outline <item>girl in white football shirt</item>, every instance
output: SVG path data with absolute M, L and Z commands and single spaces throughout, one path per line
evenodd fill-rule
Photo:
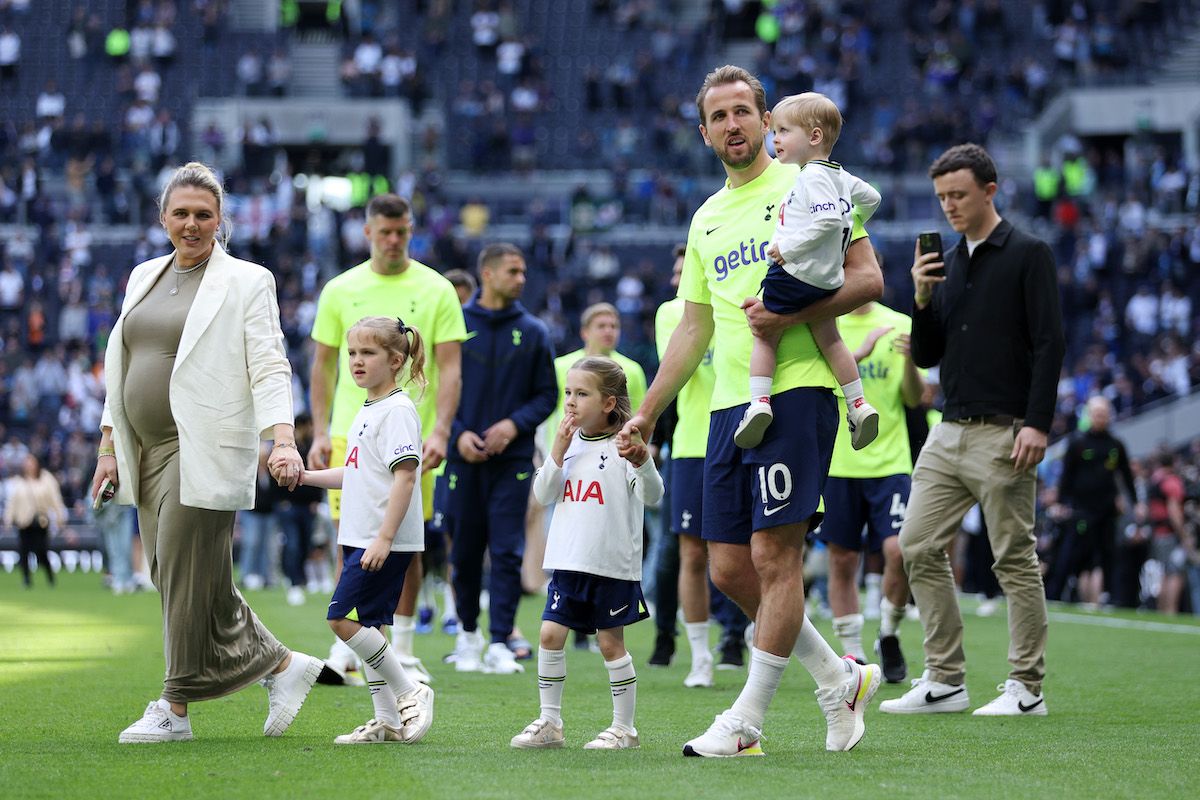
M 374 717 L 348 734 L 334 738 L 339 745 L 393 742 L 414 743 L 427 733 L 433 717 L 433 691 L 410 678 L 379 628 L 391 624 L 408 566 L 416 554 L 424 550 L 424 527 L 419 479 L 421 451 L 420 419 L 413 401 L 397 384 L 397 375 L 411 362 L 412 381 L 424 386 L 424 346 L 418 331 L 397 318 L 365 317 L 348 330 L 348 365 L 355 383 L 367 391 L 367 398 L 349 430 L 345 466 L 302 473 L 301 484 L 343 491 L 338 543 L 342 547 L 344 566 L 326 616 L 332 629 L 362 660 L 375 711 Z
M 603 357 L 585 357 L 567 372 L 564 411 L 549 457 L 535 478 L 533 490 L 538 502 L 555 505 L 543 566 L 553 571 L 541 628 L 537 670 L 542 713 L 510 742 L 516 748 L 552 748 L 564 745 L 561 705 L 566 669 L 564 648 L 570 629 L 589 634 L 599 631 L 597 639 L 609 673 L 614 710 L 613 723 L 585 745 L 585 749 L 620 749 L 640 747 L 634 721 L 637 676 L 623 640 L 623 627 L 648 617 L 640 585 L 644 505 L 657 503 L 663 495 L 663 483 L 639 434 L 618 442 L 618 433 L 631 414 L 625 375 L 618 363 Z

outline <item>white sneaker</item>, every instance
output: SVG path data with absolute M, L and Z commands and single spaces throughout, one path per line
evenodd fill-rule
M 188 741 L 193 739 L 189 718 L 176 716 L 170 709 L 170 703 L 160 698 L 150 703 L 141 718 L 122 731 L 118 741 L 123 744 L 134 743 L 154 743 L 172 741 Z
M 243 577 L 243 588 L 252 591 L 257 591 L 263 589 L 265 585 L 265 581 L 263 577 L 252 573 Z
M 517 662 L 513 653 L 504 642 L 493 642 L 488 646 L 483 659 L 483 672 L 490 674 L 515 674 L 524 672 L 524 666 Z
M 591 741 L 584 745 L 584 749 L 635 749 L 640 748 L 640 741 L 636 729 L 628 730 L 614 725 L 602 731 Z
M 734 442 L 736 446 L 745 449 L 757 447 L 761 442 L 764 435 L 773 420 L 773 413 L 770 403 L 752 401 L 746 411 L 734 434 Z
M 356 653 L 344 641 L 336 637 L 331 647 L 326 662 L 331 668 L 341 674 L 360 671 L 360 661 Z
M 334 740 L 335 744 L 364 744 L 387 743 L 402 743 L 404 739 L 400 730 L 375 719 L 370 719 L 363 725 L 357 727 L 350 733 L 337 736 Z
M 848 410 L 847 422 L 851 435 L 851 442 L 853 450 L 859 450 L 865 448 L 877 438 L 879 431 L 879 415 L 875 408 L 863 398 L 859 397 Z
M 478 672 L 482 670 L 481 658 L 484 645 L 482 634 L 478 631 L 470 632 L 460 630 L 456 637 L 456 644 L 454 654 L 454 664 L 457 672 Z
M 995 615 L 998 609 L 998 603 L 996 599 L 983 597 L 980 601 L 976 611 L 977 616 L 982 617 L 990 617 Z
M 827 732 L 826 749 L 830 751 L 849 751 L 859 743 L 865 733 L 864 714 L 881 681 L 882 669 L 876 664 L 861 665 L 849 655 L 843 659 L 851 666 L 851 673 L 841 686 L 816 691 L 817 698 L 827 720 Z
M 563 726 L 552 722 L 544 718 L 539 717 L 529 724 L 522 732 L 511 739 L 510 744 L 513 748 L 526 749 L 559 748 L 563 746 L 564 740 Z
M 415 689 L 398 696 L 396 703 L 401 722 L 400 734 L 404 742 L 410 744 L 417 742 L 428 732 L 433 720 L 433 710 L 434 692 L 429 686 L 421 684 Z
M 719 757 L 760 756 L 764 755 L 760 745 L 761 731 L 750 725 L 730 709 L 716 716 L 714 722 L 704 734 L 689 741 L 683 746 L 683 755 L 693 757 Z
M 691 668 L 683 683 L 685 688 L 707 688 L 713 686 L 713 671 L 714 667 L 712 656 L 705 652 L 704 657 L 693 661 Z
M 996 687 L 1002 693 L 995 699 L 973 712 L 973 716 L 1044 716 L 1048 714 L 1043 695 L 1034 695 L 1020 681 L 1009 679 Z
M 970 704 L 968 693 L 964 684 L 953 685 L 937 682 L 930 679 L 927 669 L 921 677 L 911 680 L 912 688 L 899 698 L 885 701 L 880 704 L 880 710 L 886 713 L 909 714 L 961 712 L 967 710 Z
M 409 655 L 396 655 L 410 678 L 424 684 L 430 684 L 433 680 L 431 675 L 424 666 L 420 658 Z
M 264 725 L 264 736 L 281 736 L 293 722 L 321 671 L 324 665 L 321 660 L 293 650 L 290 664 L 282 673 L 270 675 L 261 681 L 268 694 L 269 713 Z
M 292 586 L 287 590 L 286 600 L 288 605 L 294 607 L 304 605 L 306 598 L 305 593 L 303 588 L 299 586 Z

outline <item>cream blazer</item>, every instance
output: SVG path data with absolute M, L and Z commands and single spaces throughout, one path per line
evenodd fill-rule
M 274 276 L 264 267 L 231 257 L 217 243 L 184 325 L 169 385 L 169 403 L 179 431 L 181 504 L 211 510 L 250 509 L 254 503 L 259 439 L 272 438 L 274 424 L 294 424 L 290 368 L 280 324 Z M 121 312 L 112 330 L 105 356 L 106 397 L 101 425 L 112 427 L 120 483 L 116 500 L 124 505 L 138 503 L 140 451 L 125 411 L 123 388 L 125 348 L 122 331 L 127 314 L 142 300 L 171 261 L 170 254 L 136 266 L 129 279 Z

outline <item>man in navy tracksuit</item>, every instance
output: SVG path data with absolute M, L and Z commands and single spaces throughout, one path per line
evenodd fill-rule
M 558 390 L 549 335 L 545 325 L 517 302 L 525 287 L 526 266 L 521 251 L 510 243 L 485 246 L 479 257 L 480 289 L 463 308 L 469 337 L 463 344 L 463 395 L 452 429 L 447 464 L 447 521 L 452 538 L 450 560 L 460 622 L 454 658 L 457 671 L 482 671 L 504 674 L 524 671 L 507 646 L 522 591 L 520 575 L 525 541 L 525 517 L 532 477 L 535 429 L 554 411 Z M 490 556 L 489 644 L 486 649 L 478 625 L 484 553 Z

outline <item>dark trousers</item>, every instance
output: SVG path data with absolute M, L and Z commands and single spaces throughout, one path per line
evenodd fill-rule
M 305 563 L 311 550 L 311 538 L 313 526 L 313 512 L 304 504 L 281 503 L 274 511 L 275 520 L 283 534 L 284 542 L 282 557 L 283 570 L 291 586 L 305 587 L 306 582 Z
M 451 535 L 450 563 L 459 617 L 463 630 L 472 631 L 477 628 L 485 553 L 491 562 L 487 588 L 489 592 L 489 630 L 492 642 L 505 642 L 512 632 L 517 608 L 522 594 L 521 569 L 525 545 L 525 518 L 533 470 L 532 464 L 524 459 L 476 464 L 451 462 L 447 468 L 447 521 Z
M 48 577 L 49 584 L 53 586 L 55 582 L 53 571 L 48 558 L 48 528 L 36 520 L 30 525 L 20 529 L 18 533 L 19 543 L 19 561 L 25 586 L 32 587 L 32 575 L 29 564 L 29 554 L 36 556 L 39 564 L 44 567 Z

